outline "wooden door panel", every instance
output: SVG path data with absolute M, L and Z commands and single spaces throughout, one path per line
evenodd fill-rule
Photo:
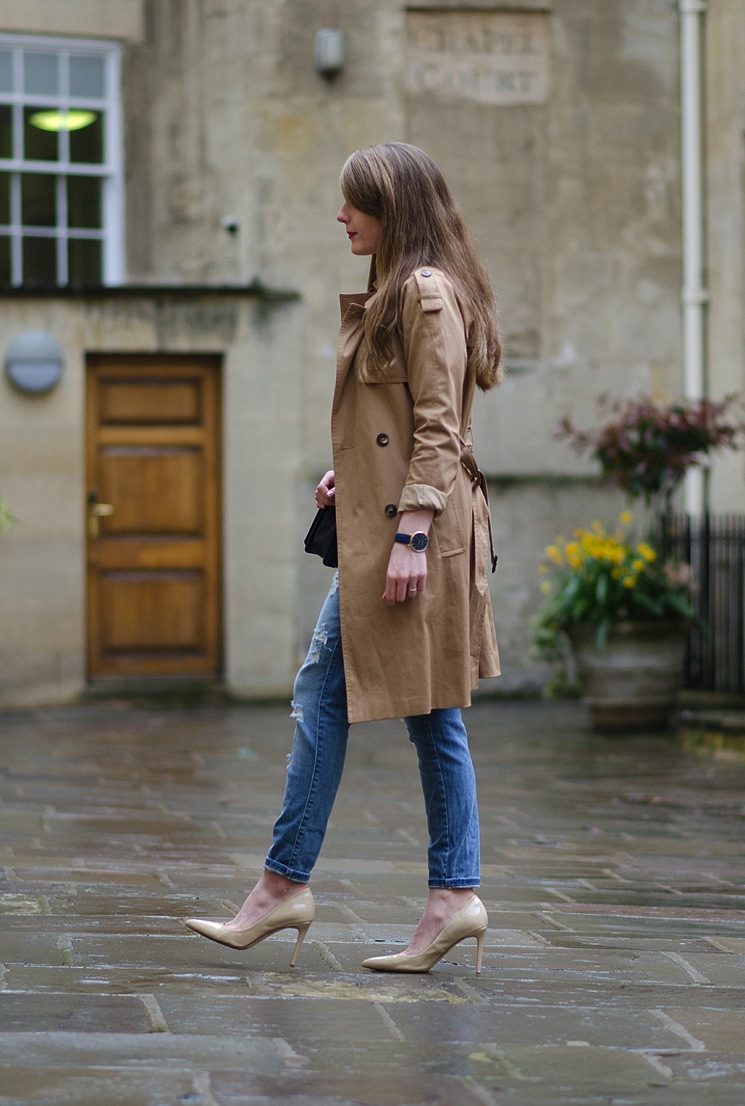
M 114 378 L 104 382 L 101 392 L 101 421 L 103 425 L 148 424 L 167 421 L 172 424 L 183 423 L 199 424 L 200 420 L 202 394 L 201 381 L 178 379 L 167 381 L 154 379 L 148 380 L 125 380 Z
M 219 365 L 216 359 L 173 355 L 169 357 L 90 357 L 88 367 L 87 415 L 88 589 L 88 661 L 90 677 L 191 676 L 215 677 L 219 672 L 221 652 L 220 581 L 220 509 Z
M 117 505 L 114 514 L 101 520 L 101 529 L 103 534 L 174 534 L 193 535 L 201 533 L 204 524 L 202 488 L 205 482 L 202 451 L 197 448 L 128 446 L 104 448 L 100 456 L 100 493 L 102 501 Z
M 197 571 L 161 572 L 106 572 L 101 577 L 101 628 L 102 646 L 105 652 L 147 652 L 155 650 L 185 650 L 191 652 L 198 650 L 204 631 L 202 613 L 204 602 L 204 575 Z

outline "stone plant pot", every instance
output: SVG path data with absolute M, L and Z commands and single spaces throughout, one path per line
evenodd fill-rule
M 684 654 L 687 632 L 684 622 L 653 620 L 642 622 L 626 622 L 613 625 L 604 648 L 595 643 L 596 626 L 581 624 L 569 629 L 568 634 L 592 727 L 595 731 L 608 733 L 659 730 L 669 727 L 676 710 L 678 693 L 682 684 Z

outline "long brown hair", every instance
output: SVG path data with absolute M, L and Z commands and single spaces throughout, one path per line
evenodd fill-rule
M 365 323 L 369 369 L 380 375 L 390 355 L 393 334 L 400 331 L 400 310 L 403 285 L 415 269 L 425 264 L 440 267 L 448 274 L 467 303 L 473 318 L 468 335 L 468 361 L 480 389 L 487 390 L 501 382 L 500 354 L 501 348 L 497 327 L 494 293 L 470 232 L 438 166 L 420 148 L 397 142 L 364 147 L 351 155 L 343 167 L 340 180 L 343 197 L 353 207 L 382 221 L 379 248 L 371 263 L 371 279 L 376 279 L 378 293 L 368 310 Z

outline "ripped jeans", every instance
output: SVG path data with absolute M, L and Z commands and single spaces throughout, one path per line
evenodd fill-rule
M 293 700 L 293 714 L 296 724 L 293 747 L 289 762 L 282 810 L 274 828 L 273 843 L 265 863 L 267 869 L 300 883 L 307 883 L 320 851 L 344 767 L 349 729 L 339 610 L 337 572 L 318 620 L 307 657 L 296 678 Z M 428 863 L 430 888 L 470 888 L 479 886 L 479 828 L 475 777 L 460 709 L 446 709 L 404 719 L 409 738 L 416 748 L 429 834 Z

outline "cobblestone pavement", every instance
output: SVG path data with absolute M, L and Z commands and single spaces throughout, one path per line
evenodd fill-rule
M 274 937 L 245 952 L 234 952 L 186 932 L 180 921 L 190 914 L 225 919 L 254 881 L 280 800 L 291 725 L 286 706 L 147 708 L 113 703 L 1 715 L 1 910 L 0 1103 L 148 1106 L 358 1106 L 586 1106 L 743 1106 L 745 1102 L 745 763 L 741 758 L 687 753 L 672 736 L 604 738 L 589 734 L 580 705 L 482 701 L 468 715 L 480 787 L 484 872 L 482 895 L 491 916 L 483 975 L 475 977 L 475 941 L 460 944 L 426 976 L 380 975 L 359 967 L 366 955 L 398 947 L 410 935 L 424 901 L 426 837 L 413 750 L 399 721 L 353 727 L 348 765 L 314 886 L 318 912 L 294 971 L 288 968 L 295 932 Z

